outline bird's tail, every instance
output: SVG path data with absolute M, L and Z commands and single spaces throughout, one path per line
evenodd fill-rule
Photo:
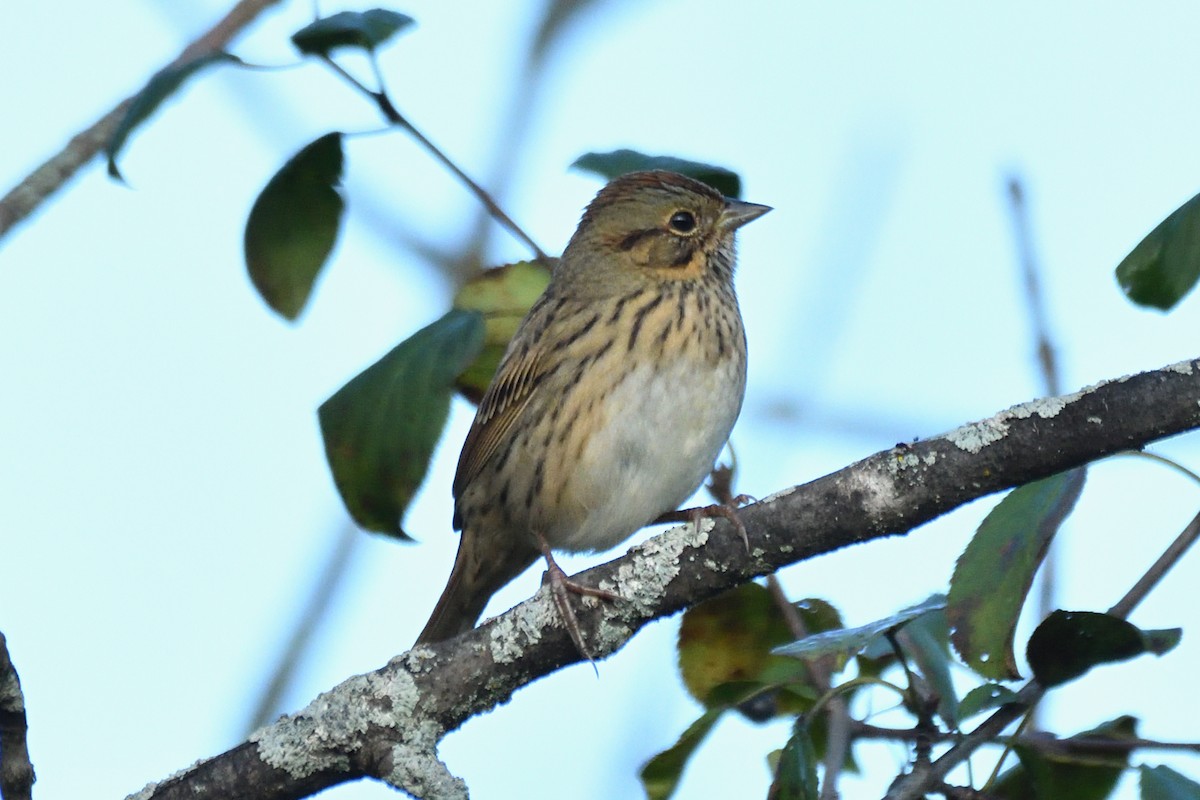
M 416 640 L 416 644 L 425 644 L 449 639 L 473 628 L 493 594 L 520 574 L 538 558 L 540 552 L 531 546 L 522 547 L 520 542 L 479 541 L 479 536 L 469 529 L 463 531 L 453 569 L 447 584 L 429 620 Z

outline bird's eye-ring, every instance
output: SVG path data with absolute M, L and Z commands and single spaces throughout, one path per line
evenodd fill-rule
M 695 230 L 697 223 L 695 216 L 690 211 L 681 210 L 674 213 L 670 218 L 668 222 L 669 227 L 675 232 L 683 234 L 688 234 Z

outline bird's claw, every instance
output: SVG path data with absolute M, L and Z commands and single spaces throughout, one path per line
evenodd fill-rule
M 750 550 L 747 530 L 738 513 L 738 507 L 756 501 L 752 496 L 740 494 L 726 502 L 680 510 L 678 514 L 685 515 L 686 520 L 698 528 L 701 519 L 708 518 L 723 517 L 730 522 L 741 539 L 748 554 Z
M 571 580 L 553 558 L 549 545 L 542 536 L 538 535 L 538 540 L 547 565 L 543 578 L 543 584 L 549 584 L 551 596 L 567 631 L 579 653 L 595 666 L 595 661 L 585 644 L 577 616 L 570 601 L 568 593 L 594 597 L 608 602 L 612 602 L 624 599 L 619 594 L 595 587 L 586 586 Z

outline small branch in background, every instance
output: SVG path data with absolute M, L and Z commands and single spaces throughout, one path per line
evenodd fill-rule
M 838 778 L 851 744 L 851 720 L 846 703 L 839 695 L 829 700 L 827 707 L 827 739 L 823 764 L 824 771 L 820 792 L 820 800 L 835 800 L 838 796 L 837 786 Z M 799 612 L 787 596 L 775 574 L 766 576 L 767 587 L 773 600 L 783 616 L 793 637 L 798 640 L 804 638 L 809 633 Z M 832 686 L 831 657 L 824 657 L 803 662 L 819 694 L 828 694 Z
M 440 163 L 459 179 L 487 210 L 491 216 L 531 249 L 536 260 L 549 264 L 550 258 L 523 229 L 505 213 L 488 193 L 398 111 L 386 93 L 381 89 L 377 91 L 370 89 L 328 56 L 322 56 L 327 66 L 352 86 L 373 100 L 390 123 L 404 129 Z
M 851 720 L 847 705 L 840 695 L 833 695 L 827 704 L 827 739 L 823 764 L 824 774 L 820 792 L 820 800 L 834 800 L 838 799 L 837 782 L 851 745 Z M 731 458 L 729 464 L 720 463 L 713 468 L 705 488 L 717 503 L 729 507 L 736 507 L 733 483 L 737 468 L 736 452 L 730 443 L 729 447 Z M 775 573 L 766 575 L 766 585 L 772 600 L 782 616 L 793 638 L 799 640 L 807 636 L 809 632 L 799 611 L 787 596 Z M 832 687 L 832 656 L 802 661 L 819 696 L 829 695 Z
M 1025 202 L 1023 185 L 1018 177 L 1014 176 L 1009 179 L 1008 187 L 1011 206 L 1015 241 L 1024 279 L 1026 300 L 1036 345 L 1036 351 L 1044 383 L 1045 392 L 1050 395 L 1061 394 L 1061 383 L 1057 360 L 1056 350 L 1051 339 L 1039 273 L 1039 264 L 1035 258 L 1028 212 Z
M 1035 256 L 1028 210 L 1025 200 L 1025 192 L 1020 176 L 1013 175 L 1009 177 L 1008 185 L 1014 240 L 1024 280 L 1026 302 L 1045 394 L 1056 395 L 1061 394 L 1061 384 L 1056 351 L 1051 339 L 1041 282 L 1039 262 Z M 1058 569 L 1058 550 L 1052 542 L 1047 550 L 1040 570 L 1035 615 L 1039 620 L 1047 617 L 1057 606 L 1056 593 Z M 1034 728 L 1040 727 L 1035 709 L 1031 722 Z
M 23 696 L 18 675 L 11 659 L 4 634 L 0 632 L 0 796 L 5 800 L 32 800 L 31 788 L 36 779 L 27 746 L 27 720 Z
M 107 143 L 120 122 L 125 116 L 133 100 L 132 96 L 123 101 L 88 128 L 74 136 L 63 149 L 32 172 L 0 200 L 0 240 L 17 224 L 31 214 L 81 168 L 93 159 Z M 262 12 L 280 0 L 241 0 L 229 12 L 208 31 L 185 47 L 178 57 L 163 68 L 169 68 L 193 60 L 201 55 L 222 49 Z
M 307 593 L 306 605 L 297 618 L 287 642 L 279 654 L 270 677 L 243 729 L 246 735 L 271 722 L 281 711 L 282 699 L 293 684 L 297 668 L 309 653 L 314 635 L 326 617 L 332 604 L 345 584 L 355 552 L 364 535 L 353 524 L 347 523 L 339 534 L 330 554 L 321 561 L 322 567 L 313 586 Z
M 555 72 L 549 62 L 564 34 L 578 23 L 578 19 L 603 4 L 603 0 L 548 0 L 537 24 L 511 98 L 500 104 L 507 118 L 494 126 L 490 140 L 493 150 L 490 175 L 487 181 L 497 192 L 510 185 L 521 162 L 521 154 L 525 151 L 531 122 L 538 118 L 536 109 L 548 76 Z M 472 233 L 463 240 L 461 264 L 468 266 L 481 262 L 487 249 L 492 228 L 486 212 L 476 217 Z
M 1125 619 L 1134 609 L 1162 579 L 1165 575 L 1182 557 L 1200 535 L 1200 513 L 1192 520 L 1121 600 L 1109 609 L 1108 613 Z
M 1141 738 L 1104 738 L 1081 736 L 1066 739 L 1044 732 L 1032 732 L 1016 737 L 998 737 L 992 744 L 999 746 L 1019 745 L 1035 749 L 1043 753 L 1070 755 L 1085 751 L 1101 753 L 1129 753 L 1141 750 L 1181 751 L 1200 754 L 1200 742 L 1172 742 Z M 921 731 L 914 728 L 892 728 L 856 721 L 852 725 L 852 732 L 855 738 L 899 742 L 913 742 L 920 738 L 929 738 L 938 743 L 952 742 L 958 738 L 958 733 L 947 731 Z

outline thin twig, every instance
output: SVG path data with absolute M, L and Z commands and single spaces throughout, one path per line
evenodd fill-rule
M 1061 382 L 1055 348 L 1050 335 L 1044 295 L 1041 284 L 1039 263 L 1035 254 L 1028 211 L 1020 178 L 1014 175 L 1010 177 L 1008 186 L 1013 225 L 1013 233 L 1024 281 L 1026 301 L 1045 393 L 1054 397 L 1061 393 Z M 1055 597 L 1059 570 L 1057 549 L 1051 541 L 1044 555 L 1040 571 L 1037 598 L 1036 619 L 1045 619 L 1057 605 Z M 1031 722 L 1035 728 L 1039 726 L 1037 708 L 1033 708 Z
M 1018 736 L 1002 736 L 989 743 L 997 746 L 1018 745 L 1029 747 L 1048 753 L 1067 753 L 1083 751 L 1113 752 L 1118 753 L 1131 752 L 1142 749 L 1193 752 L 1200 754 L 1200 742 L 1172 742 L 1140 738 L 1104 738 L 1089 736 L 1081 736 L 1064 739 L 1045 732 L 1032 732 Z M 932 738 L 939 743 L 955 741 L 960 734 L 948 731 L 925 732 L 914 728 L 891 728 L 854 720 L 852 724 L 852 732 L 855 738 L 905 742 L 911 742 L 923 737 Z
M 1148 450 L 1132 450 L 1115 454 L 1114 457 L 1126 456 L 1147 459 L 1171 468 L 1186 477 L 1190 479 L 1195 483 L 1200 484 L 1200 475 L 1178 462 Z
M 431 155 L 460 180 L 485 208 L 492 217 L 531 249 L 536 260 L 549 264 L 550 258 L 525 231 L 503 211 L 491 195 L 469 176 L 439 148 L 398 111 L 386 93 L 370 89 L 328 56 L 321 56 L 322 60 L 337 74 L 358 90 L 373 100 L 388 121 L 408 131 Z
M 244 728 L 247 734 L 272 721 L 281 712 L 281 700 L 293 685 L 296 671 L 308 653 L 315 633 L 326 616 L 338 594 L 345 586 L 353 556 L 364 536 L 354 525 L 347 523 L 339 534 L 330 554 L 321 561 L 322 566 L 303 608 L 295 622 L 287 642 L 280 652 L 266 684 Z
M 1125 619 L 1134 609 L 1162 579 L 1169 570 L 1173 567 L 1200 536 L 1200 514 L 1196 515 L 1162 554 L 1121 600 L 1109 609 L 1108 613 Z
M 36 778 L 27 747 L 27 720 L 23 696 L 18 675 L 9 654 L 5 636 L 0 631 L 0 796 L 6 800 L 31 800 L 31 790 Z
M 1012 753 L 1013 747 L 1012 742 L 1004 743 L 1004 748 L 996 762 L 991 773 L 984 783 L 981 791 L 986 792 L 990 791 L 1001 774 L 1001 770 L 1008 757 Z M 1033 717 L 1038 705 L 1033 705 L 1021 719 L 1011 739 L 1019 739 L 1027 729 L 1036 730 L 1033 726 Z
M 1044 693 L 1043 687 L 1031 680 L 1017 695 L 1016 701 L 999 709 L 924 770 L 900 777 L 889 789 L 883 800 L 914 800 L 925 796 L 929 788 L 943 782 L 950 771 L 965 760 L 981 746 L 992 742 L 1010 724 L 1025 714 L 1027 710 L 1038 702 Z
M 834 696 L 829 700 L 827 714 L 827 739 L 823 763 L 824 771 L 820 793 L 820 800 L 833 800 L 838 797 L 837 781 L 851 743 L 850 730 L 851 721 L 847 705 L 840 696 Z M 788 598 L 776 576 L 772 573 L 766 579 L 768 589 L 776 606 L 780 611 L 792 636 L 798 640 L 808 635 L 808 631 L 798 610 Z M 802 661 L 814 686 L 822 694 L 828 693 L 832 684 L 830 657 Z
M 18 223 L 26 218 L 95 156 L 106 145 L 133 102 L 135 95 L 121 102 L 92 125 L 72 138 L 63 149 L 32 172 L 0 200 L 0 239 Z M 227 14 L 208 31 L 185 47 L 178 57 L 164 68 L 169 68 L 192 60 L 201 55 L 222 49 L 264 10 L 281 0 L 241 0 Z
M 1046 391 L 1049 395 L 1057 395 L 1061 393 L 1056 351 L 1051 339 L 1039 273 L 1039 266 L 1035 257 L 1027 211 L 1024 201 L 1024 192 L 1020 179 L 1014 176 L 1010 178 L 1008 185 L 1014 229 L 1014 234 L 1024 279 L 1027 303 L 1036 344 L 1036 350 Z

